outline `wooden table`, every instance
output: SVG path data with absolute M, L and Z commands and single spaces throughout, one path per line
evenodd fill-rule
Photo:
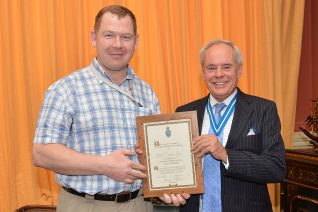
M 293 150 L 287 149 L 286 151 L 287 173 L 287 177 L 281 185 L 281 211 L 288 212 L 318 212 L 318 150 L 314 151 L 313 149 L 301 149 Z

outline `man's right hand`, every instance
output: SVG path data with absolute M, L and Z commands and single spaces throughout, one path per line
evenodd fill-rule
M 194 138 L 193 143 L 192 152 L 198 157 L 203 157 L 207 154 L 211 154 L 215 159 L 220 160 L 226 163 L 228 155 L 226 150 L 219 141 L 217 137 L 217 136 L 210 134 L 206 134 Z
M 130 151 L 132 150 L 125 149 L 121 149 L 123 150 L 118 150 L 111 153 L 105 157 L 106 161 L 106 166 L 105 175 L 115 180 L 120 181 L 126 183 L 134 183 L 134 181 L 138 179 L 142 179 L 147 177 L 148 176 L 141 171 L 143 171 L 147 169 L 142 165 L 128 159 L 129 156 L 135 156 L 136 154 L 137 153 Z
M 33 144 L 33 162 L 35 166 L 46 168 L 60 174 L 69 175 L 104 175 L 116 180 L 127 183 L 132 183 L 136 180 L 148 177 L 142 171 L 146 170 L 146 168 L 138 163 L 131 160 L 129 160 L 129 156 L 133 156 L 137 153 L 127 149 L 117 150 L 105 156 L 98 156 L 80 153 L 69 148 L 61 144 Z

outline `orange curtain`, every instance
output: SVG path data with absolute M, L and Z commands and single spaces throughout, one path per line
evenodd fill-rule
M 282 123 L 282 131 L 286 146 L 290 147 L 294 124 L 298 74 L 300 55 L 304 5 L 304 0 L 142 0 L 0 0 L 0 7 L 0 128 L 1 135 L 0 152 L 0 186 L 2 193 L 0 197 L 0 211 L 14 211 L 17 207 L 27 204 L 56 204 L 59 188 L 54 179 L 54 174 L 46 170 L 33 167 L 31 154 L 34 131 L 44 92 L 54 81 L 71 72 L 90 63 L 96 52 L 90 45 L 89 32 L 93 26 L 95 15 L 101 7 L 113 3 L 123 5 L 131 9 L 137 17 L 140 40 L 139 46 L 131 64 L 139 76 L 151 84 L 156 92 L 161 103 L 162 113 L 172 113 L 177 106 L 206 95 L 207 91 L 201 78 L 201 70 L 198 57 L 199 50 L 209 39 L 222 38 L 234 41 L 242 50 L 244 57 L 243 75 L 239 85 L 243 91 L 276 101 Z M 274 210 L 279 211 L 279 190 L 277 186 L 270 185 L 271 194 Z

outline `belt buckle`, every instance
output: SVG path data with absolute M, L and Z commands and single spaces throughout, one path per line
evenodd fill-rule
M 116 193 L 115 202 L 119 203 L 128 202 L 131 200 L 131 192 L 127 191 L 122 191 L 124 192 L 121 192 L 117 194 Z

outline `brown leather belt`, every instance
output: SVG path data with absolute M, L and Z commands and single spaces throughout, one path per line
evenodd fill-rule
M 91 195 L 84 193 L 77 192 L 76 190 L 70 188 L 64 187 L 63 188 L 64 190 L 72 194 L 83 197 L 96 200 L 105 201 L 113 201 L 121 203 L 124 202 L 128 202 L 132 199 L 136 198 L 138 196 L 139 190 L 139 189 L 132 192 L 128 191 L 124 191 L 120 193 L 116 194 L 99 194 Z

